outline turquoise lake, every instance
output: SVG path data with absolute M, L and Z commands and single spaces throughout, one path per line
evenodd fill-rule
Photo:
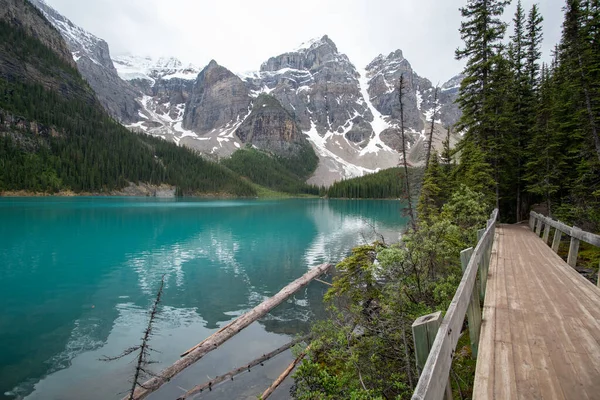
M 0 198 L 0 399 L 119 399 L 128 388 L 133 369 L 132 358 L 110 362 L 98 361 L 103 355 L 113 356 L 138 343 L 147 322 L 147 312 L 164 274 L 165 287 L 152 347 L 157 350 L 152 369 L 157 372 L 177 359 L 180 353 L 201 341 L 222 326 L 272 295 L 315 265 L 339 261 L 355 245 L 376 240 L 375 231 L 384 236 L 387 242 L 397 242 L 406 223 L 400 202 L 307 199 L 270 201 L 252 200 L 168 200 L 136 198 Z M 150 398 L 175 398 L 187 389 L 243 364 L 289 341 L 293 335 L 307 331 L 311 322 L 324 315 L 321 300 L 327 286 L 314 282 L 282 305 L 188 369 Z M 225 383 L 203 398 L 255 398 L 281 373 L 292 357 L 288 351 L 230 383 Z

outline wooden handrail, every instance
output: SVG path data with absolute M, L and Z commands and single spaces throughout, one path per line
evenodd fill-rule
M 435 337 L 412 398 L 414 400 L 441 400 L 447 391 L 448 380 L 453 357 L 460 335 L 462 326 L 467 313 L 474 301 L 479 302 L 479 296 L 476 291 L 477 274 L 480 263 L 483 267 L 489 260 L 495 232 L 495 225 L 497 221 L 498 211 L 496 208 L 488 221 L 486 228 L 471 256 L 463 256 L 464 260 L 468 260 L 462 279 Z M 422 320 L 426 322 L 434 317 L 417 320 L 413 326 L 413 331 L 418 321 Z M 487 273 L 482 273 L 482 281 L 487 280 Z M 462 254 L 469 254 L 472 249 L 468 249 Z
M 575 267 L 576 265 L 580 241 L 582 241 L 600 248 L 600 236 L 580 229 L 575 226 L 571 227 L 559 221 L 554 220 L 531 210 L 529 224 L 533 232 L 539 235 L 542 230 L 542 224 L 544 227 L 543 239 L 548 245 L 550 227 L 555 228 L 554 238 L 551 246 L 554 252 L 558 253 L 560 243 L 562 234 L 565 233 L 571 237 L 567 262 L 570 266 Z M 597 279 L 597 286 L 600 287 L 600 272 Z
M 600 236 L 589 232 L 584 231 L 576 227 L 571 227 L 559 221 L 556 221 L 550 218 L 535 212 L 531 210 L 530 217 L 530 225 L 532 220 L 534 221 L 538 220 L 542 222 L 542 223 L 559 230 L 569 236 L 585 242 L 595 246 L 600 247 Z

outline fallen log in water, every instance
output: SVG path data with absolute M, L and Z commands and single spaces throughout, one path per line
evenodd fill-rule
M 247 313 L 239 317 L 200 343 L 189 350 L 177 361 L 162 371 L 156 376 L 143 383 L 135 390 L 133 398 L 135 400 L 143 399 L 156 390 L 186 368 L 200 359 L 205 355 L 218 347 L 246 327 L 266 314 L 274 308 L 282 303 L 289 297 L 312 281 L 314 279 L 327 272 L 332 266 L 331 264 L 322 264 L 312 269 L 302 276 L 285 287 L 275 295 L 257 306 Z
M 300 354 L 286 369 L 269 388 L 268 387 L 259 399 L 263 400 L 267 399 L 274 391 L 285 379 L 293 370 L 297 365 L 305 356 L 308 351 L 309 351 L 311 346 L 309 345 L 305 350 L 305 351 Z
M 183 400 L 188 398 L 207 389 L 211 390 L 216 385 L 228 379 L 233 380 L 233 377 L 243 372 L 248 371 L 252 368 L 264 362 L 289 349 L 299 343 L 307 340 L 311 336 L 306 336 L 295 340 L 294 340 L 262 356 L 243 366 L 235 369 L 223 375 L 217 377 L 208 382 L 196 386 L 178 398 L 177 400 Z

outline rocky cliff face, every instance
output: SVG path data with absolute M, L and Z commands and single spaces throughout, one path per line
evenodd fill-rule
M 139 120 L 138 111 L 142 108 L 136 99 L 140 96 L 140 92 L 119 77 L 111 59 L 108 44 L 103 40 L 82 29 L 60 14 L 42 0 L 30 0 L 44 15 L 61 34 L 70 50 L 70 58 L 75 61 L 79 71 L 91 86 L 100 102 L 110 115 L 124 123 L 130 123 Z
M 337 47 L 327 35 L 320 39 L 310 41 L 294 51 L 271 58 L 262 65 L 257 76 L 247 80 L 255 92 L 267 92 L 275 97 L 291 112 L 295 115 L 304 131 L 310 130 L 312 121 L 321 135 L 327 132 L 342 132 L 355 141 L 362 141 L 368 134 L 363 123 L 365 117 L 371 121 L 372 116 L 365 104 L 360 102 L 359 74 L 346 55 L 339 53 Z M 355 121 L 351 128 L 348 121 L 351 116 Z
M 70 52 L 52 25 L 42 17 L 38 11 L 21 1 L 2 0 L 0 3 L 0 19 L 11 24 L 19 25 L 24 28 L 63 59 L 64 61 L 73 66 L 75 65 Z
M 49 61 L 36 55 L 35 50 L 24 56 L 23 49 L 16 47 L 14 43 L 7 40 L 0 42 L 0 77 L 10 82 L 18 81 L 38 84 L 67 98 L 93 104 L 98 103 L 92 89 L 81 79 L 75 68 L 75 64 L 68 49 L 57 30 L 48 22 L 39 10 L 27 2 L 16 0 L 0 0 L 0 21 L 17 29 L 22 29 L 30 36 L 36 38 L 53 52 L 57 59 Z M 48 63 L 54 63 L 54 70 L 49 74 Z
M 253 104 L 252 112 L 243 122 L 236 131 L 236 135 L 243 143 L 252 145 L 261 149 L 264 149 L 283 157 L 287 157 L 298 154 L 307 140 L 293 115 L 283 108 L 279 101 L 270 95 L 260 94 Z
M 186 111 L 183 121 L 183 127 L 198 133 L 203 134 L 222 127 L 236 125 L 249 114 L 251 101 L 248 88 L 240 78 L 225 68 L 217 64 L 213 59 L 199 74 L 189 99 L 186 104 Z

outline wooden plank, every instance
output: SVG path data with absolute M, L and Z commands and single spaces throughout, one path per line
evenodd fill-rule
M 496 329 L 495 324 L 496 319 L 495 314 L 496 309 L 495 304 L 497 274 L 497 270 L 499 249 L 502 245 L 499 231 L 494 235 L 495 239 L 492 247 L 490 264 L 487 281 L 488 285 L 483 309 L 479 348 L 473 392 L 473 399 L 493 399 L 494 393 L 495 359 L 494 348 L 495 335 Z
M 496 362 L 494 384 L 494 398 L 501 399 L 513 399 L 517 398 L 516 378 L 514 368 L 513 353 L 512 344 L 501 341 L 495 341 L 495 360 Z

